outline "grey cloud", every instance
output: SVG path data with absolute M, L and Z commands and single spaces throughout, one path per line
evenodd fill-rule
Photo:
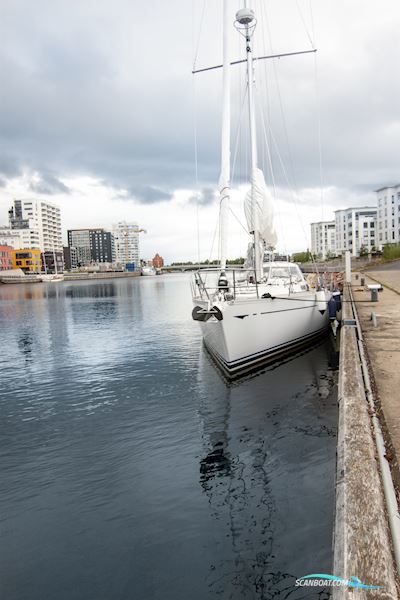
M 18 157 L 12 158 L 11 156 L 3 154 L 3 156 L 0 156 L 0 174 L 5 178 L 12 178 L 21 175 L 22 170 L 19 164 L 20 158 Z M 0 142 L 0 148 L 1 146 L 1 140 Z
M 212 188 L 206 187 L 199 192 L 190 196 L 188 201 L 193 204 L 198 204 L 201 206 L 206 206 L 211 204 L 215 202 L 216 196 L 215 190 Z
M 0 161 L 0 171 L 6 179 L 13 177 L 25 170 L 53 173 L 55 181 L 44 180 L 37 185 L 46 193 L 55 193 L 59 176 L 92 175 L 119 189 L 127 190 L 128 196 L 143 204 L 167 202 L 171 196 L 168 190 L 195 187 L 193 135 L 193 87 L 190 69 L 192 51 L 191 22 L 191 3 L 155 1 L 141 6 L 140 23 L 137 18 L 137 4 L 128 0 L 115 0 L 114 4 L 89 2 L 71 5 L 67 0 L 40 0 L 36 2 L 3 0 L 0 27 L 4 47 L 0 57 L 0 75 L 4 92 L 0 100 L 0 154 L 8 158 Z M 350 7 L 342 0 L 330 16 L 331 39 L 320 38 L 319 58 L 323 184 L 362 193 L 399 179 L 398 152 L 398 99 L 400 83 L 393 75 L 387 57 L 395 64 L 400 61 L 399 50 L 392 40 L 397 39 L 396 18 L 370 31 L 353 52 L 354 36 L 341 32 L 353 22 L 346 11 L 368 10 L 360 0 L 354 0 Z M 320 184 L 313 59 L 307 56 L 264 62 L 269 78 L 268 113 L 272 129 L 292 183 L 299 188 L 317 188 Z M 218 178 L 220 139 L 220 73 L 201 74 L 196 81 L 196 112 L 199 184 L 203 189 L 198 201 L 208 205 L 214 197 L 209 185 Z M 209 14 L 202 47 L 209 55 L 199 57 L 201 65 L 220 61 L 220 37 L 211 35 L 215 23 Z M 243 149 L 237 156 L 233 184 L 242 183 L 248 176 L 248 157 Z M 265 170 L 267 182 L 272 184 L 261 126 L 258 122 L 260 148 L 259 159 Z M 273 144 L 274 184 L 288 187 Z M 170 17 L 178 12 L 186 26 L 179 31 L 179 44 L 170 43 L 175 31 Z M 275 63 L 285 115 L 283 123 L 275 80 Z M 283 30 L 282 51 L 289 50 L 290 31 Z M 388 9 L 398 12 L 394 0 L 388 0 Z M 320 8 L 316 17 L 323 24 L 324 16 Z M 234 101 L 232 124 L 238 116 Z M 363 35 L 359 18 L 357 35 Z M 256 66 L 258 77 L 265 67 Z M 289 131 L 290 151 L 285 141 Z
M 172 200 L 172 195 L 170 193 L 158 188 L 150 186 L 134 186 L 130 191 L 130 192 L 136 201 L 142 204 L 154 204 Z
M 29 185 L 29 189 L 35 193 L 50 195 L 53 195 L 59 193 L 70 193 L 70 190 L 65 184 L 52 174 L 48 173 L 41 173 L 38 181 L 31 181 Z

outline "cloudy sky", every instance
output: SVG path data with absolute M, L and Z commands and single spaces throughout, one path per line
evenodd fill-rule
M 0 66 L 2 89 L 0 100 L 0 225 L 7 224 L 7 210 L 13 198 L 38 197 L 57 202 L 62 208 L 63 228 L 110 225 L 117 220 L 134 220 L 147 230 L 141 241 L 143 258 L 160 251 L 168 261 L 198 257 L 197 218 L 199 223 L 201 259 L 216 253 L 217 244 L 212 245 L 218 214 L 218 203 L 214 193 L 219 175 L 220 71 L 195 76 L 190 75 L 195 55 L 198 67 L 221 62 L 221 0 L 150 0 L 146 2 L 131 0 L 2 0 L 0 26 L 1 39 Z M 276 225 L 282 250 L 294 251 L 306 248 L 310 221 L 332 218 L 334 209 L 374 203 L 373 189 L 400 181 L 400 80 L 396 69 L 400 61 L 400 6 L 397 0 L 255 0 L 253 4 L 259 19 L 255 51 L 256 55 L 318 48 L 316 62 L 313 54 L 257 63 L 257 103 L 265 119 L 258 121 L 260 163 L 264 164 L 276 208 Z M 247 242 L 242 204 L 246 188 L 248 154 L 245 121 L 240 109 L 243 103 L 243 67 L 235 67 L 233 75 L 232 154 L 234 158 L 230 256 L 243 255 Z M 243 43 L 232 27 L 233 58 L 243 57 Z M 197 175 L 195 165 L 195 128 L 197 132 Z M 232 16 L 241 3 L 232 0 Z M 322 173 L 320 169 L 319 130 L 322 150 Z M 272 176 L 265 144 L 271 151 Z

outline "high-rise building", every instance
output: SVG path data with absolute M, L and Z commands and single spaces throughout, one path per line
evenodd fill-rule
M 325 221 L 321 222 L 311 223 L 311 250 L 314 256 L 321 257 L 324 261 L 329 255 L 334 256 L 336 253 L 336 232 L 335 221 Z
M 23 246 L 27 248 L 38 248 L 42 251 L 62 251 L 61 213 L 59 207 L 47 201 L 32 199 L 27 200 L 14 200 L 14 204 L 9 211 L 10 228 L 14 231 L 20 232 Z
M 67 234 L 68 238 L 68 247 L 74 247 L 76 251 L 76 266 L 80 267 L 89 265 L 92 260 L 91 256 L 90 235 L 90 229 L 81 229 L 77 230 L 68 230 Z
M 103 229 L 95 229 L 89 231 L 90 237 L 90 241 L 92 261 L 96 263 L 111 263 L 115 262 L 115 258 L 114 237 L 112 233 Z
M 336 235 L 336 253 L 341 256 L 346 250 L 350 251 L 352 256 L 359 256 L 361 249 L 365 249 L 367 252 L 371 252 L 372 248 L 377 246 L 378 242 L 376 233 L 377 215 L 377 207 L 358 207 L 335 211 Z
M 123 221 L 113 225 L 113 231 L 115 242 L 116 258 L 116 262 L 122 265 L 125 265 L 129 263 L 134 263 L 136 269 L 140 269 L 139 248 L 139 228 L 137 223 L 133 222 L 127 222 Z
M 400 183 L 394 186 L 382 188 L 376 191 L 377 195 L 377 233 L 378 237 L 377 242 L 378 246 L 381 247 L 386 244 L 395 243 L 400 243 Z
M 115 262 L 115 258 L 114 237 L 111 233 L 101 228 L 69 230 L 67 231 L 69 248 L 74 248 L 76 252 L 76 261 L 78 267 L 87 266 L 94 263 L 110 263 Z

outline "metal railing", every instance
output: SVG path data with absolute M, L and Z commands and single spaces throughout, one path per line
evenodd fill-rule
M 216 294 L 223 294 L 224 298 L 234 300 L 239 296 L 254 296 L 259 297 L 259 289 L 255 270 L 242 268 L 238 269 L 231 269 L 227 268 L 224 272 L 226 281 L 221 281 L 221 271 L 220 267 L 199 270 L 194 273 L 194 278 L 191 283 L 193 297 L 202 300 L 211 301 Z

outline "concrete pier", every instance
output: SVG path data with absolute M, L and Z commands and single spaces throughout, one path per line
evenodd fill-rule
M 362 288 L 356 286 L 360 279 L 353 279 L 353 291 L 364 339 L 367 347 L 371 373 L 375 389 L 375 394 L 380 412 L 380 418 L 386 433 L 386 444 L 389 450 L 392 473 L 397 489 L 400 490 L 400 347 L 400 268 L 396 270 L 390 268 L 361 274 L 367 284 L 382 283 L 384 290 L 378 294 L 378 303 L 369 302 L 370 294 Z
M 340 350 L 339 391 L 338 395 L 339 407 L 339 424 L 337 462 L 336 513 L 335 522 L 334 551 L 334 561 L 333 574 L 348 579 L 353 576 L 358 578 L 364 585 L 383 586 L 378 589 L 365 589 L 346 587 L 334 588 L 333 598 L 337 600 L 378 598 L 382 600 L 398 599 L 396 575 L 381 478 L 377 459 L 375 442 L 372 431 L 371 416 L 367 400 L 361 366 L 356 328 L 349 324 L 342 326 Z M 354 317 L 349 290 L 346 285 L 344 292 L 343 319 L 351 321 Z

